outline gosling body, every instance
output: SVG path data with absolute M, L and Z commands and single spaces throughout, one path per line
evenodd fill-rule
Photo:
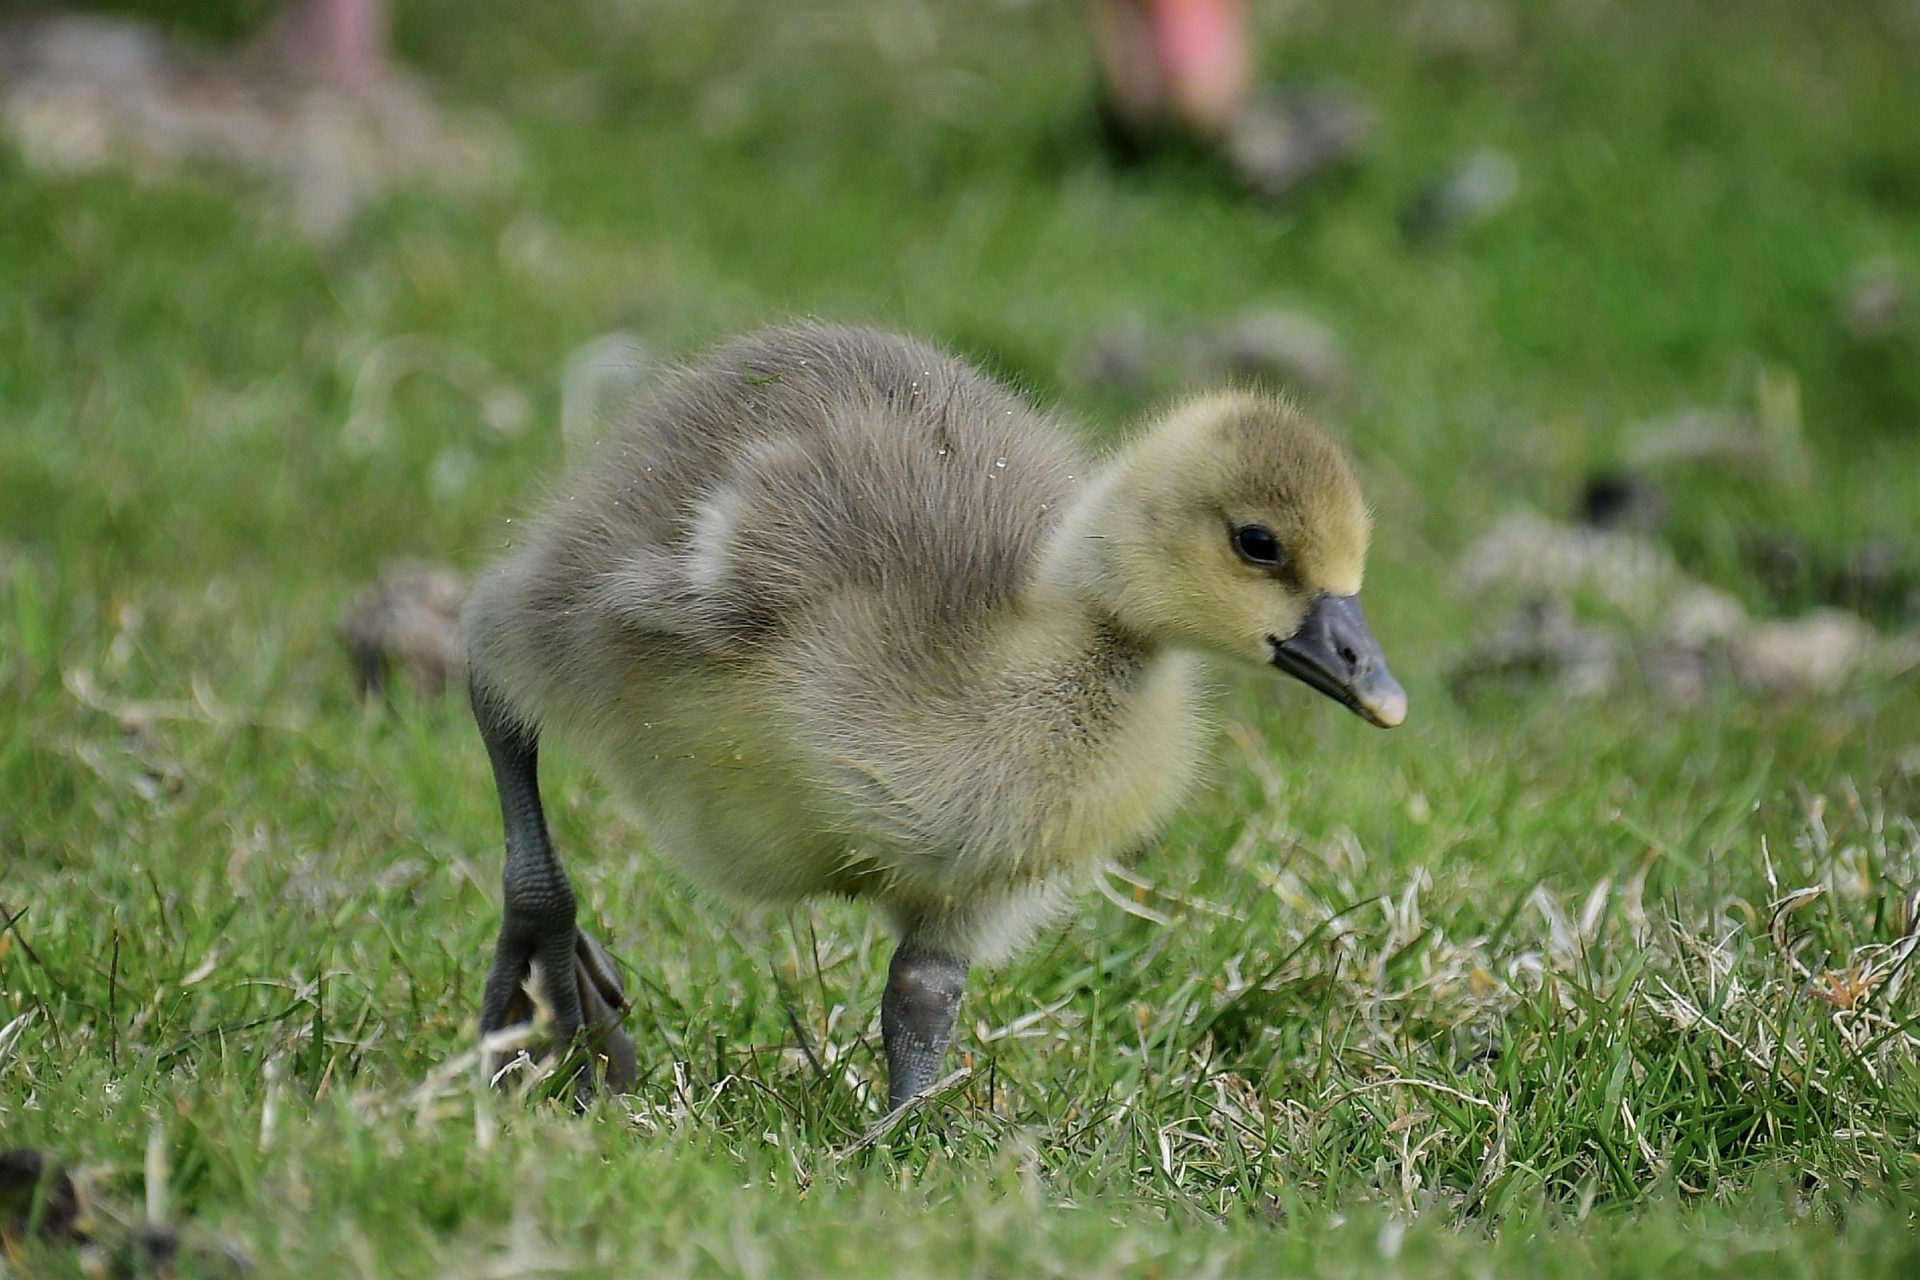
M 644 822 L 652 841 L 691 878 L 731 896 L 768 901 L 840 893 L 878 904 L 901 937 L 882 1013 L 896 1105 L 930 1082 L 948 1040 L 968 961 L 1003 957 L 1103 858 L 1147 840 L 1194 779 L 1204 738 L 1193 656 L 1199 650 L 1285 667 L 1280 650 L 1358 592 L 1369 524 L 1343 455 L 1285 406 L 1245 396 L 1212 397 L 1178 409 L 1115 457 L 1095 463 L 1057 422 L 960 360 L 906 337 L 827 325 L 796 325 L 750 335 L 665 378 L 575 470 L 509 554 L 476 584 L 465 615 L 476 710 L 501 784 L 508 831 L 508 915 L 482 1024 L 504 1025 L 527 1011 L 518 991 L 539 959 L 573 956 L 574 983 L 548 979 L 559 1025 L 605 1054 L 615 1084 L 631 1072 L 631 1049 L 614 1025 L 623 1000 L 603 954 L 572 926 L 572 895 L 538 813 L 534 744 L 560 734 L 585 750 Z M 1338 671 L 1301 677 L 1384 723 L 1397 722 L 1405 700 L 1384 670 L 1323 655 Z M 1274 564 L 1239 545 L 1250 528 L 1274 545 Z
M 694 880 L 740 899 L 779 900 L 826 892 L 868 897 L 927 940 L 984 960 L 1001 956 L 1072 877 L 1103 855 L 1146 839 L 1193 775 L 1201 741 L 1190 655 L 1150 645 L 1101 619 L 1035 598 L 1045 543 L 1096 469 L 1058 425 L 957 359 L 905 338 L 820 326 L 757 334 L 672 377 L 578 468 L 516 551 L 477 584 L 468 623 L 473 660 L 523 719 L 579 741 L 641 817 L 658 848 Z

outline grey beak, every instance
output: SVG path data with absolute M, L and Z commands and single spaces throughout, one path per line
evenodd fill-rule
M 1369 628 L 1357 596 L 1320 595 L 1299 629 L 1286 639 L 1269 638 L 1274 650 L 1271 664 L 1385 729 L 1397 726 L 1405 719 L 1408 703 L 1405 691 L 1390 672 L 1380 647 Z

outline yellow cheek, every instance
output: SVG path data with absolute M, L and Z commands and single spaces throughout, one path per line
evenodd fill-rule
M 1285 639 L 1297 632 L 1305 620 L 1307 613 L 1307 607 L 1303 602 L 1288 598 L 1278 610 L 1269 610 L 1269 632 L 1277 638 Z
M 1253 649 L 1252 658 L 1262 665 L 1272 660 L 1271 641 L 1283 641 L 1295 634 L 1303 623 L 1307 610 L 1290 597 L 1282 597 L 1276 601 L 1274 588 L 1270 585 L 1260 602 L 1258 611 L 1247 619 L 1246 632 Z

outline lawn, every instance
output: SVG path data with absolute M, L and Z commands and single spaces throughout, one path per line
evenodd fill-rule
M 1074 5 L 401 0 L 399 48 L 440 100 L 495 118 L 517 163 L 479 191 L 403 186 L 324 242 L 305 237 L 239 175 L 49 174 L 0 144 L 0 905 L 0 1146 L 46 1148 L 84 1173 L 101 1235 L 149 1212 L 179 1223 L 190 1249 L 238 1248 L 262 1275 L 1910 1275 L 1920 1271 L 1920 1000 L 1906 968 L 1920 920 L 1920 698 L 1912 670 L 1863 669 L 1820 691 L 1761 696 L 1723 677 L 1689 703 L 1636 684 L 1585 699 L 1544 678 L 1462 696 L 1449 673 L 1505 608 L 1457 588 L 1456 559 L 1492 521 L 1521 508 L 1568 516 L 1584 477 L 1627 460 L 1649 423 L 1704 409 L 1787 441 L 1790 465 L 1663 474 L 1664 538 L 1688 569 L 1764 614 L 1808 605 L 1740 554 L 1758 533 L 1833 559 L 1866 542 L 1920 565 L 1920 314 L 1861 338 L 1840 315 L 1857 273 L 1886 263 L 1920 289 L 1920 9 L 1905 0 L 1492 3 L 1492 45 L 1440 48 L 1388 0 L 1258 5 L 1272 72 L 1357 87 L 1380 117 L 1367 161 L 1284 208 L 1264 208 L 1182 157 L 1117 171 L 1098 148 L 1083 30 Z M 877 1003 L 889 939 L 860 908 L 835 902 L 755 915 L 709 903 L 662 872 L 588 770 L 561 757 L 546 773 L 549 812 L 594 930 L 627 965 L 642 1085 L 585 1113 L 476 1088 L 468 1055 L 498 911 L 499 817 L 480 744 L 458 698 L 358 706 L 332 628 L 353 591 L 395 556 L 481 566 L 562 460 L 561 396 L 569 355 L 616 329 L 667 359 L 740 327 L 800 312 L 901 326 L 956 346 L 1108 436 L 1175 386 L 1088 386 L 1072 372 L 1088 337 L 1134 317 L 1162 334 L 1272 304 L 1310 311 L 1339 335 L 1351 373 L 1314 407 L 1351 445 L 1379 510 L 1367 608 L 1414 707 L 1391 735 L 1273 680 L 1221 676 L 1217 765 L 1181 816 L 1021 960 L 974 974 L 953 1059 L 972 1073 L 879 1142 Z M 1401 235 L 1401 209 L 1462 156 L 1489 147 L 1513 159 L 1512 203 L 1429 244 Z M 0 1258 L 0 1274 L 64 1275 L 74 1252 L 34 1242 Z M 1916 624 L 1911 599 L 1873 619 L 1887 637 Z M 395 351 L 425 352 L 409 377 L 376 376 Z

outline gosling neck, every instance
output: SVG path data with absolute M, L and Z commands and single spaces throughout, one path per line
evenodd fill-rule
M 1102 465 L 1068 504 L 1060 520 L 1048 534 L 1039 557 L 1037 572 L 1027 591 L 1028 603 L 1040 617 L 1075 617 L 1100 631 L 1126 637 L 1143 650 L 1160 648 L 1126 622 L 1121 606 L 1123 593 L 1115 558 L 1115 507 L 1122 479 L 1122 464 L 1116 459 Z

